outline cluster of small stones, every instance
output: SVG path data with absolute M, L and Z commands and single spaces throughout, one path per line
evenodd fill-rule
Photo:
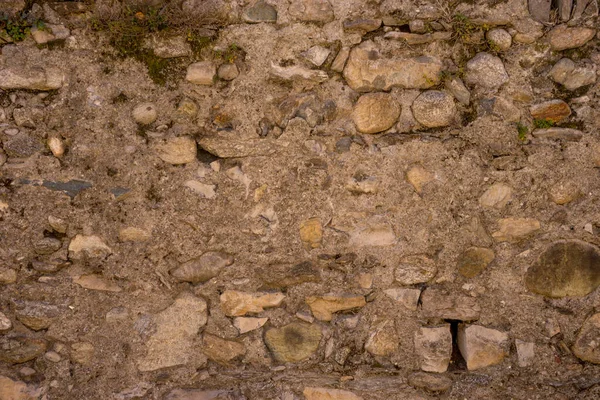
M 7 32 L 0 33 L 0 242 L 0 400 L 88 398 L 351 400 L 366 399 L 519 398 L 524 395 L 553 398 L 597 397 L 600 368 L 600 271 L 598 187 L 600 108 L 600 44 L 597 1 L 547 0 L 460 3 L 452 9 L 443 2 L 297 0 L 277 1 L 184 0 L 182 8 L 191 15 L 208 4 L 230 19 L 214 31 L 210 50 L 223 53 L 233 41 L 245 54 L 232 60 L 208 56 L 192 61 L 176 86 L 159 87 L 149 80 L 142 64 L 99 54 L 106 38 L 85 28 L 94 6 L 77 2 L 45 2 L 31 6 L 32 19 L 45 21 L 23 43 L 13 44 Z M 147 42 L 161 58 L 187 58 L 191 50 L 184 36 L 156 37 Z M 469 40 L 486 42 L 488 49 L 470 54 Z M 19 12 L 25 2 L 7 1 L 7 12 Z M 456 21 L 483 28 L 462 32 Z

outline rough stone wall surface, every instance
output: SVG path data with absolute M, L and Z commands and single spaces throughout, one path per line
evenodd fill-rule
M 33 399 L 283 399 L 600 399 L 600 97 L 600 39 L 597 1 L 483 0 L 468 1 L 402 0 L 243 0 L 125 1 L 0 1 L 0 127 L 0 400 Z

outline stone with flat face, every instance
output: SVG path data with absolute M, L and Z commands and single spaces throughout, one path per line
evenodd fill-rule
M 283 362 L 297 362 L 308 358 L 315 353 L 321 340 L 322 334 L 321 330 L 318 325 L 295 322 L 279 328 L 273 328 L 268 330 L 265 335 L 265 342 L 267 346 L 271 351 L 276 359 Z

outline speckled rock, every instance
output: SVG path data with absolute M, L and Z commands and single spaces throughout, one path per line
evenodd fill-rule
M 509 80 L 509 77 L 505 69 L 504 64 L 500 58 L 487 53 L 478 53 L 476 56 L 467 62 L 466 69 L 465 80 L 467 84 L 480 87 L 484 89 L 497 89 Z
M 292 0 L 288 10 L 289 14 L 294 18 L 304 22 L 326 23 L 332 21 L 334 18 L 334 12 L 331 3 L 327 0 Z
M 353 114 L 353 119 L 356 126 L 360 132 L 372 134 L 384 131 L 392 127 L 399 117 L 401 110 L 399 103 L 390 95 L 385 93 L 369 93 L 361 96 L 354 107 Z
M 595 37 L 596 31 L 595 29 L 580 27 L 569 27 L 564 24 L 554 27 L 547 35 L 552 51 L 560 51 L 580 47 Z
M 322 334 L 321 330 L 318 325 L 295 322 L 279 328 L 270 328 L 265 334 L 265 343 L 278 361 L 285 362 L 298 362 L 306 359 L 315 353 L 321 340 Z
M 453 97 L 445 92 L 436 90 L 429 90 L 421 93 L 414 101 L 412 105 L 413 115 L 418 122 L 425 127 L 430 128 L 441 127 L 450 125 L 455 122 L 457 109 Z
M 420 368 L 424 371 L 442 373 L 446 371 L 450 362 L 452 351 L 452 337 L 449 323 L 443 326 L 433 327 L 421 327 L 416 331 L 414 340 L 415 352 L 418 356 Z

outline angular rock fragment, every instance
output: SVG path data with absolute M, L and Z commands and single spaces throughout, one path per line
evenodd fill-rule
M 422 302 L 421 315 L 425 318 L 451 320 L 468 321 L 474 321 L 479 319 L 481 309 L 475 298 L 455 293 L 450 293 L 437 289 L 428 288 L 421 294 L 421 304 Z
M 187 364 L 193 355 L 193 343 L 200 328 L 207 323 L 207 302 L 189 293 L 183 293 L 167 308 L 154 316 L 153 321 L 156 327 L 155 332 L 151 335 L 146 344 L 146 355 L 138 359 L 137 365 L 140 371 L 152 371 L 173 366 Z
M 363 400 L 363 398 L 357 395 L 352 392 L 344 390 L 324 388 L 312 387 L 306 387 L 303 392 L 305 400 Z
M 281 293 L 251 293 L 231 290 L 227 290 L 221 294 L 220 299 L 222 311 L 228 316 L 243 316 L 249 313 L 260 313 L 266 308 L 279 306 L 286 296 Z
M 395 280 L 404 285 L 412 285 L 420 283 L 425 283 L 434 278 L 437 273 L 437 269 L 435 261 L 424 255 L 416 255 L 403 258 L 395 271 Z
M 324 47 L 320 46 L 313 46 L 305 52 L 301 54 L 305 59 L 315 66 L 320 67 L 326 60 L 331 52 L 330 50 Z
M 432 57 L 424 56 L 405 59 L 385 58 L 381 57 L 377 48 L 372 41 L 366 41 L 352 49 L 344 70 L 343 74 L 349 86 L 354 90 L 361 92 L 380 90 L 389 90 L 394 87 L 405 88 L 426 89 L 436 85 L 440 82 L 440 74 L 443 67 L 441 61 Z
M 531 106 L 529 111 L 534 119 L 540 119 L 550 121 L 554 123 L 560 122 L 565 119 L 571 115 L 571 110 L 567 103 L 559 99 L 555 99 Z
M 171 276 L 172 276 L 179 281 L 189 282 L 195 284 L 205 282 L 217 276 L 224 268 L 233 264 L 234 258 L 232 255 L 218 251 L 210 251 L 203 254 L 199 257 L 186 262 L 170 272 Z
M 344 30 L 350 32 L 354 32 L 367 33 L 379 29 L 382 23 L 382 19 L 372 19 L 358 18 L 360 19 L 349 20 L 345 20 L 342 24 Z
M 446 376 L 442 375 L 428 373 L 422 372 L 416 372 L 408 375 L 408 384 L 418 389 L 423 389 L 430 392 L 445 392 L 449 390 L 452 386 L 452 380 Z
M 525 278 L 525 283 L 528 289 L 536 293 L 553 298 L 557 298 L 569 296 L 584 296 L 595 290 L 600 284 L 600 250 L 594 245 L 578 240 L 560 240 L 553 243 L 544 250 L 537 260 L 527 271 Z
M 363 307 L 366 303 L 364 296 L 348 295 L 326 295 L 322 296 L 311 296 L 306 298 L 306 301 L 316 319 L 323 321 L 331 321 L 333 314 L 339 311 L 345 311 Z
M 316 352 L 322 337 L 322 332 L 318 325 L 294 322 L 279 328 L 270 328 L 265 334 L 265 343 L 278 361 L 285 362 L 298 362 L 307 359 Z
M 445 81 L 445 88 L 454 96 L 456 100 L 465 105 L 470 105 L 470 96 L 471 98 L 470 92 L 466 87 L 461 79 L 457 77 L 450 78 Z
M 60 310 L 58 306 L 42 302 L 24 301 L 16 301 L 15 316 L 19 321 L 32 330 L 37 331 L 49 328 L 50 326 L 61 314 Z
M 400 105 L 391 95 L 384 93 L 369 93 L 361 96 L 354 107 L 353 114 L 353 120 L 358 130 L 363 133 L 371 134 L 385 131 L 393 126 L 400 115 L 401 109 Z
M 362 226 L 358 227 L 351 232 L 350 233 L 350 245 L 361 247 L 384 247 L 396 244 L 397 238 L 391 226 L 385 223 L 372 223 L 366 226 Z
M 585 86 L 590 85 L 596 82 L 596 69 L 592 66 L 588 66 L 584 64 L 577 65 L 570 58 L 561 58 L 553 67 L 547 75 L 554 81 L 564 86 L 568 90 L 572 91 Z
M 600 364 L 600 313 L 597 313 L 588 318 L 583 324 L 577 335 L 572 349 L 575 356 L 582 360 L 596 364 Z
M 366 350 L 373 355 L 378 356 L 386 357 L 398 351 L 400 340 L 394 325 L 394 321 L 385 321 L 378 326 L 374 331 L 370 333 L 365 344 L 365 350 Z
M 528 0 L 529 11 L 532 17 L 536 20 L 540 22 L 547 23 L 550 19 L 550 15 L 552 0 Z
M 331 70 L 339 73 L 343 72 L 343 70 L 345 66 L 349 56 L 350 52 L 350 48 L 346 46 L 342 47 L 336 56 L 331 65 Z
M 580 27 L 569 27 L 564 24 L 557 26 L 548 32 L 548 38 L 552 51 L 560 51 L 580 47 L 595 37 L 596 31 L 595 29 Z
M 110 281 L 99 275 L 95 274 L 89 274 L 78 276 L 73 278 L 73 282 L 77 284 L 86 289 L 110 292 L 121 292 L 122 290 L 120 286 Z
M 284 81 L 311 81 L 317 83 L 325 82 L 328 78 L 327 72 L 309 69 L 305 67 L 296 65 L 283 67 L 271 62 L 271 75 Z
M 0 338 L 0 361 L 10 364 L 20 364 L 34 359 L 42 355 L 47 350 L 47 342 L 44 340 L 20 335 L 14 336 L 1 335 Z
M 247 352 L 244 344 L 234 341 L 226 340 L 216 336 L 204 333 L 202 344 L 202 352 L 211 360 L 221 364 L 227 365 L 236 359 L 241 357 Z
M 412 185 L 417 193 L 421 193 L 425 185 L 435 179 L 434 175 L 420 166 L 413 166 L 407 173 L 407 178 L 408 182 Z
M 452 351 L 452 337 L 449 324 L 437 327 L 421 327 L 416 331 L 414 340 L 415 352 L 418 356 L 420 368 L 424 371 L 442 373 L 446 371 L 450 362 Z
M 518 363 L 519 367 L 527 367 L 532 365 L 535 359 L 535 344 L 531 342 L 526 342 L 516 339 L 515 341 L 515 345 L 517 352 L 518 359 Z
M 502 209 L 508 204 L 512 197 L 512 188 L 506 184 L 500 183 L 496 183 L 486 190 L 486 192 L 479 198 L 479 204 L 484 207 Z
M 43 388 L 29 385 L 24 382 L 13 380 L 8 377 L 0 375 L 0 399 L 7 400 L 36 400 L 40 399 L 44 392 Z
M 85 257 L 102 257 L 112 253 L 112 251 L 103 241 L 100 237 L 93 235 L 89 236 L 81 235 L 76 235 L 70 242 L 68 248 L 69 254 L 69 258 L 76 260 Z
M 300 224 L 300 238 L 304 245 L 306 249 L 310 250 L 311 249 L 321 247 L 321 244 L 323 236 L 323 232 L 321 223 L 318 218 L 311 218 L 304 221 Z
M 480 274 L 495 258 L 495 254 L 493 250 L 486 248 L 476 247 L 472 247 L 465 250 L 460 256 L 457 263 L 458 272 L 465 277 L 472 278 Z
M 385 294 L 392 299 L 402 305 L 409 310 L 416 311 L 418 306 L 418 302 L 421 294 L 421 289 L 396 288 L 384 290 L 384 294 Z
M 157 143 L 153 146 L 159 158 L 168 163 L 175 165 L 184 164 L 192 162 L 196 159 L 197 151 L 196 141 L 193 138 L 186 136 L 181 137 L 174 137 Z
M 12 327 L 12 323 L 11 321 L 4 313 L 0 312 L 0 332 L 3 332 L 11 329 Z
M 530 218 L 506 218 L 498 221 L 499 228 L 497 232 L 492 233 L 492 237 L 499 242 L 517 242 L 530 236 L 540 230 L 541 226 L 538 220 Z
M 508 354 L 510 345 L 508 335 L 506 333 L 476 325 L 470 325 L 460 324 L 458 330 L 458 334 L 457 339 L 460 352 L 467 364 L 468 370 L 473 371 L 493 365 L 501 363 Z
M 234 325 L 238 330 L 240 334 L 242 334 L 261 328 L 268 320 L 268 318 L 239 317 L 235 317 L 234 320 Z

